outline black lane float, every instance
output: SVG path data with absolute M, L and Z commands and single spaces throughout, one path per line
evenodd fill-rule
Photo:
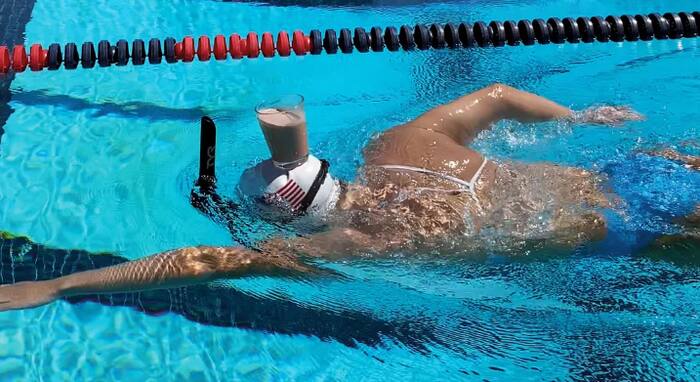
M 323 35 L 319 29 L 311 30 L 308 35 L 297 29 L 291 36 L 285 31 L 280 31 L 275 39 L 271 33 L 265 32 L 259 38 L 257 33 L 251 31 L 244 37 L 234 33 L 227 39 L 222 35 L 215 36 L 212 45 L 208 36 L 199 36 L 196 45 L 193 37 L 187 36 L 179 42 L 172 38 L 148 40 L 148 50 L 144 41 L 138 38 L 130 44 L 125 40 L 119 40 L 113 45 L 107 40 L 98 41 L 97 50 L 92 42 L 84 42 L 79 49 L 75 43 L 66 43 L 63 52 L 59 43 L 50 44 L 46 51 L 40 43 L 31 45 L 28 56 L 24 45 L 15 45 L 11 50 L 6 46 L 0 46 L 0 73 L 23 72 L 28 67 L 33 71 L 56 70 L 63 66 L 67 69 L 103 67 L 146 64 L 160 64 L 164 56 L 167 63 L 202 61 L 209 61 L 213 53 L 215 60 L 224 60 L 229 56 L 234 59 L 282 56 L 299 55 L 319 55 L 324 51 L 328 54 L 360 52 L 374 52 L 425 49 L 492 47 L 543 44 L 642 41 L 698 37 L 700 33 L 700 11 L 674 13 L 599 17 L 557 18 L 497 22 L 453 23 L 394 27 L 372 27 L 369 32 L 362 28 L 334 30 L 328 28 Z

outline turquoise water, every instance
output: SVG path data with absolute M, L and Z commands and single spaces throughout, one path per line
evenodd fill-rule
M 700 188 L 699 176 L 669 163 L 640 157 L 635 151 L 663 144 L 691 150 L 699 135 L 700 41 L 670 40 L 627 44 L 558 45 L 463 51 L 440 51 L 283 58 L 34 73 L 19 74 L 12 84 L 12 114 L 0 139 L 0 229 L 29 235 L 33 240 L 55 247 L 113 252 L 133 260 L 166 249 L 197 244 L 232 245 L 231 234 L 193 209 L 187 198 L 197 170 L 198 117 L 206 113 L 217 118 L 219 129 L 219 175 L 223 190 L 232 190 L 241 171 L 267 155 L 252 109 L 261 100 L 282 93 L 304 94 L 313 151 L 331 161 L 334 174 L 350 180 L 361 161 L 359 150 L 377 132 L 406 121 L 434 106 L 493 82 L 505 82 L 578 108 L 598 103 L 627 103 L 648 116 L 647 121 L 620 128 L 501 124 L 475 144 L 492 157 L 582 166 L 608 174 L 611 187 L 631 204 L 629 216 L 613 219 L 609 240 L 563 256 L 520 256 L 506 259 L 492 254 L 466 259 L 398 259 L 327 264 L 349 277 L 313 282 L 245 278 L 227 285 L 267 303 L 269 309 L 291 302 L 294 307 L 350 317 L 359 323 L 351 327 L 310 319 L 305 330 L 287 330 L 291 325 L 280 320 L 262 330 L 243 325 L 218 327 L 195 323 L 175 314 L 151 316 L 129 309 L 60 302 L 39 309 L 0 314 L 0 380 L 412 380 L 695 380 L 700 373 L 700 272 L 697 256 L 677 261 L 638 254 L 650 237 L 676 230 L 668 221 L 692 208 Z M 37 1 L 26 29 L 27 44 L 127 39 L 258 31 L 410 24 L 421 22 L 504 19 L 695 10 L 695 1 L 581 1 L 459 1 L 404 5 L 306 7 L 208 1 Z M 327 327 L 320 335 L 313 327 Z

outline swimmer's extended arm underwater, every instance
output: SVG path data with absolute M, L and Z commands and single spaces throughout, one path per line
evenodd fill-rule
M 60 298 L 80 295 L 131 292 L 179 287 L 202 283 L 221 278 L 232 278 L 246 276 L 285 276 L 304 273 L 312 273 L 316 270 L 301 263 L 295 258 L 288 255 L 271 253 L 262 253 L 236 247 L 188 247 L 109 267 L 77 273 L 51 280 L 20 283 L 0 286 L 0 311 L 29 308 L 43 305 Z
M 337 229 L 305 237 L 287 238 L 274 238 L 258 244 L 262 251 L 251 250 L 241 247 L 187 247 L 108 267 L 76 273 L 50 280 L 25 282 L 0 286 L 0 312 L 4 311 L 36 307 L 50 303 L 60 298 L 83 295 L 134 292 L 181 287 L 204 283 L 218 279 L 263 276 L 274 276 L 281 277 L 307 275 L 333 275 L 332 271 L 304 264 L 297 255 L 312 257 L 345 257 L 368 253 L 378 254 L 389 249 L 391 245 L 373 243 L 369 237 L 351 229 Z

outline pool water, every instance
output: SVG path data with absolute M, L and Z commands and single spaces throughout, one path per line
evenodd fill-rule
M 252 109 L 261 101 L 287 92 L 304 94 L 313 153 L 330 160 L 334 175 L 351 180 L 361 162 L 360 149 L 378 132 L 413 118 L 430 108 L 494 82 L 505 82 L 578 109 L 600 103 L 628 104 L 646 115 L 648 120 L 618 128 L 548 124 L 533 126 L 505 122 L 479 137 L 475 146 L 493 158 L 552 162 L 604 172 L 611 190 L 624 198 L 629 207 L 625 216 L 611 214 L 609 239 L 566 254 L 523 253 L 509 258 L 491 252 L 468 258 L 440 257 L 352 261 L 324 264 L 348 277 L 317 280 L 242 279 L 205 287 L 209 296 L 234 294 L 245 305 L 219 309 L 211 315 L 231 317 L 212 325 L 173 313 L 148 315 L 131 308 L 61 302 L 37 309 L 0 314 L 0 380 L 604 380 L 697 380 L 700 373 L 700 263 L 697 246 L 679 254 L 645 250 L 658 235 L 678 233 L 672 219 L 689 212 L 699 200 L 700 176 L 675 164 L 641 155 L 638 151 L 666 145 L 699 154 L 700 40 L 685 39 L 619 44 L 554 45 L 495 49 L 297 57 L 132 67 L 17 74 L 10 87 L 11 114 L 0 137 L 0 230 L 27 235 L 34 241 L 56 248 L 109 252 L 132 260 L 168 249 L 199 244 L 233 245 L 231 233 L 191 208 L 188 198 L 198 167 L 199 118 L 205 113 L 217 119 L 220 188 L 231 195 L 241 171 L 268 155 Z M 280 2 L 50 0 L 36 0 L 25 34 L 26 44 L 158 38 L 302 29 L 471 21 L 697 10 L 697 2 L 598 0 L 400 2 L 336 2 L 327 6 Z M 3 284 L 13 271 L 0 270 Z

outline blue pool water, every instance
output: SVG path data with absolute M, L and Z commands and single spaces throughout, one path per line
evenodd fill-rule
M 252 112 L 255 104 L 280 93 L 304 94 L 313 152 L 330 160 L 335 174 L 350 180 L 361 163 L 360 150 L 375 133 L 409 120 L 431 107 L 494 82 L 504 82 L 579 109 L 597 103 L 627 104 L 647 115 L 647 121 L 618 128 L 502 123 L 480 137 L 475 146 L 494 157 L 582 166 L 608 175 L 608 186 L 630 204 L 626 216 L 612 215 L 609 239 L 565 255 L 522 255 L 506 258 L 487 253 L 477 257 L 370 260 L 326 264 L 348 277 L 313 281 L 243 279 L 209 286 L 208 296 L 236 294 L 239 305 L 207 314 L 226 317 L 213 326 L 172 313 L 148 315 L 131 308 L 61 302 L 37 309 L 0 314 L 0 380 L 519 380 L 697 380 L 700 373 L 700 266 L 697 255 L 679 259 L 661 252 L 646 256 L 642 249 L 657 236 L 678 231 L 669 221 L 688 212 L 699 199 L 700 176 L 671 163 L 639 155 L 637 151 L 667 145 L 698 153 L 700 85 L 700 40 L 686 39 L 622 44 L 557 45 L 476 50 L 299 57 L 68 71 L 24 73 L 15 77 L 10 88 L 11 114 L 0 137 L 0 230 L 24 234 L 50 247 L 114 253 L 131 260 L 172 248 L 197 244 L 232 245 L 230 233 L 189 206 L 188 194 L 197 172 L 199 116 L 214 115 L 219 125 L 219 173 L 222 189 L 232 191 L 242 171 L 268 154 Z M 75 42 L 245 32 L 442 22 L 696 10 L 696 1 L 567 0 L 407 2 L 334 2 L 333 6 L 289 5 L 285 2 L 156 1 L 37 0 L 25 29 L 26 43 Z M 5 284 L 12 272 L 0 270 Z

